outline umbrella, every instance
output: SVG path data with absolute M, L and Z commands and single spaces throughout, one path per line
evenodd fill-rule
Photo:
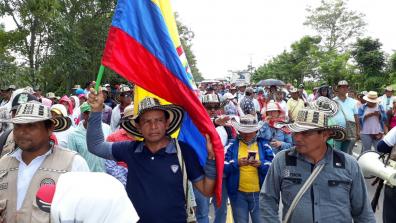
M 275 79 L 264 79 L 266 80 L 262 80 L 257 83 L 257 85 L 262 86 L 283 86 L 286 84 L 283 81 Z

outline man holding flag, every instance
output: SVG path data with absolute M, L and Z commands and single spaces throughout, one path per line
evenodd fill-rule
M 158 98 L 161 104 L 174 104 L 182 107 L 184 111 L 181 127 L 172 137 L 188 145 L 196 154 L 202 169 L 207 163 L 207 157 L 211 158 L 206 149 L 207 140 L 204 136 L 209 135 L 212 144 L 215 160 L 216 174 L 215 193 L 217 204 L 221 202 L 222 177 L 224 164 L 224 148 L 211 120 L 197 95 L 197 91 L 185 54 L 181 45 L 173 12 L 170 5 L 170 0 L 118 0 L 102 59 L 102 65 L 99 71 L 97 85 L 98 86 L 105 66 L 135 84 L 135 94 L 141 89 L 150 93 L 151 97 Z M 146 96 L 140 97 L 135 95 L 136 106 Z
M 138 104 L 138 114 L 122 124 L 124 129 L 137 137 L 143 138 L 143 141 L 133 141 L 110 143 L 105 141 L 100 126 L 104 99 L 102 94 L 90 93 L 88 101 L 92 108 L 91 115 L 88 122 L 87 137 L 88 148 L 90 152 L 102 158 L 125 162 L 128 166 L 128 172 L 126 190 L 142 222 L 187 222 L 188 205 L 187 190 L 187 178 L 204 196 L 211 196 L 214 191 L 216 175 L 216 166 L 212 143 L 208 135 L 206 135 L 207 145 L 207 159 L 202 169 L 197 155 L 191 147 L 187 144 L 171 138 L 170 135 L 178 129 L 185 113 L 181 107 L 173 105 L 161 105 L 158 99 L 150 97 L 145 98 Z

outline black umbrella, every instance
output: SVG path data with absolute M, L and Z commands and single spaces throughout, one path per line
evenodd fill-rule
M 282 81 L 277 79 L 264 79 L 266 80 L 262 80 L 257 83 L 257 85 L 262 86 L 283 86 L 286 84 Z

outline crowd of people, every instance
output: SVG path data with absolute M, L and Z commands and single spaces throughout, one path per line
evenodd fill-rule
M 157 98 L 147 97 L 140 101 L 133 101 L 134 91 L 133 85 L 102 86 L 98 93 L 93 89 L 95 82 L 86 83 L 84 89 L 77 85 L 71 89 L 71 93 L 58 97 L 52 92 L 45 93 L 38 87 L 17 88 L 13 85 L 1 88 L 0 120 L 1 124 L 0 137 L 0 222 L 74 222 L 210 222 L 209 211 L 212 203 L 214 207 L 214 222 L 226 222 L 229 214 L 235 223 L 262 222 L 375 222 L 361 169 L 352 154 L 357 140 L 362 142 L 362 153 L 378 147 L 380 151 L 389 153 L 396 141 L 396 112 L 396 101 L 391 87 L 385 87 L 383 97 L 373 90 L 356 94 L 352 92 L 347 81 L 341 80 L 334 86 L 323 84 L 308 94 L 302 83 L 295 87 L 290 84 L 283 85 L 257 86 L 244 83 L 236 84 L 216 82 L 200 84 L 197 93 L 219 135 L 224 148 L 224 167 L 222 187 L 222 202 L 218 206 L 214 196 L 215 180 L 217 175 L 215 158 L 210 137 L 206 136 L 207 159 L 203 165 L 189 144 L 169 137 L 179 128 L 184 116 L 183 108 L 176 105 L 162 105 Z M 389 196 L 385 196 L 383 222 L 396 222 L 396 216 L 390 209 L 396 207 L 390 196 L 396 193 L 392 187 L 386 187 Z M 95 188 L 102 180 L 104 185 L 113 185 L 92 190 L 80 184 L 88 184 Z M 279 215 L 280 201 L 284 211 Z M 112 189 L 114 193 L 105 192 Z

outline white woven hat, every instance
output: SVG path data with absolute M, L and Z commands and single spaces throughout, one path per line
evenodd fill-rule
M 328 115 L 333 116 L 338 112 L 339 108 L 338 104 L 337 102 L 326 97 L 320 96 L 314 102 L 310 104 L 311 108 L 318 110 L 320 110 L 324 112 Z
M 296 121 L 294 123 L 285 125 L 290 131 L 295 133 L 308 131 L 313 130 L 332 130 L 332 135 L 329 137 L 341 141 L 345 138 L 345 130 L 342 126 L 334 125 L 330 126 L 328 123 L 330 116 L 324 112 L 316 109 L 309 108 L 307 109 L 303 109 L 299 111 Z
M 51 120 L 54 125 L 54 132 L 58 132 L 66 130 L 72 125 L 71 121 L 69 117 L 57 117 L 53 118 L 50 111 L 50 108 L 40 103 L 28 102 L 29 103 L 22 104 L 18 107 L 15 116 L 11 121 L 13 124 L 25 124 L 38 122 L 47 120 Z
M 261 122 L 258 122 L 256 117 L 250 114 L 243 116 L 240 117 L 239 123 L 237 120 L 233 120 L 232 119 L 231 124 L 238 132 L 245 133 L 250 133 L 258 131 L 263 125 L 265 123 Z
M 68 116 L 67 113 L 66 107 L 62 104 L 54 104 L 53 106 L 52 104 L 50 111 L 53 112 L 54 112 L 63 116 L 66 117 Z

